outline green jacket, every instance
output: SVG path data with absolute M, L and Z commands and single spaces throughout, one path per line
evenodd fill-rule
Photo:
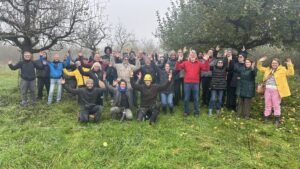
M 237 86 L 236 95 L 242 97 L 250 98 L 255 96 L 255 78 L 257 73 L 257 69 L 247 68 L 243 66 L 236 70 L 235 70 L 238 74 L 239 79 L 238 80 Z

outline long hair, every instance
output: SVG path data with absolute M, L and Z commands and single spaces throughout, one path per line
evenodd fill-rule
M 275 61 L 280 65 L 281 65 L 281 61 L 277 58 L 273 58 L 270 64 L 270 68 L 272 68 L 272 62 Z

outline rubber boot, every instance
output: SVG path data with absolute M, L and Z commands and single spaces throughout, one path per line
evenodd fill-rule
M 279 116 L 275 116 L 275 123 L 274 123 L 277 129 L 280 125 L 280 117 Z

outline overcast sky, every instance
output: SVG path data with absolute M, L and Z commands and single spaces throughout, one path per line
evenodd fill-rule
M 161 14 L 165 13 L 170 5 L 170 0 L 108 0 L 108 2 L 105 10 L 108 16 L 109 22 L 114 25 L 115 25 L 120 21 L 127 29 L 135 34 L 137 39 L 141 39 L 145 38 L 149 39 L 154 37 L 152 34 L 154 33 L 157 27 L 157 22 L 156 11 L 158 10 Z

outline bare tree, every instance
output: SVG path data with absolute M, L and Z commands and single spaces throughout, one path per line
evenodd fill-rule
M 114 37 L 115 42 L 117 47 L 120 53 L 122 51 L 124 47 L 130 43 L 134 38 L 134 35 L 127 30 L 122 23 L 119 22 L 116 26 L 115 28 Z
M 104 14 L 105 4 L 100 1 L 95 2 L 97 1 L 91 2 L 90 0 L 89 9 L 90 9 L 88 19 L 87 17 L 87 22 L 84 24 L 79 25 L 76 29 L 76 36 L 73 42 L 81 46 L 81 47 L 89 49 L 94 53 L 97 51 L 97 47 L 99 46 L 101 42 L 109 36 L 108 32 L 109 30 L 109 26 L 105 15 Z
M 40 51 L 49 49 L 58 44 L 74 33 L 74 29 L 76 25 L 84 22 L 88 13 L 87 0 L 0 0 L 0 40 L 8 42 L 13 45 L 18 47 L 22 51 L 31 51 L 32 53 L 36 53 Z

